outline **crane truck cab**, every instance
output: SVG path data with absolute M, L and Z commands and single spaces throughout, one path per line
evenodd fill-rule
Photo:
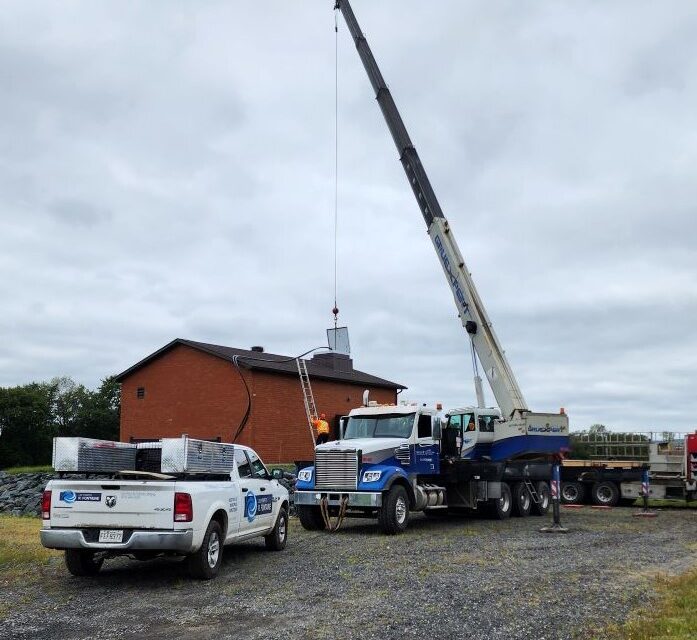
M 441 446 L 443 455 L 447 457 L 454 457 L 466 459 L 477 458 L 490 458 L 494 437 L 495 424 L 501 420 L 501 412 L 496 408 L 463 407 L 449 411 L 445 416 L 445 421 L 441 435 Z
M 440 412 L 435 408 L 413 404 L 380 405 L 370 402 L 370 406 L 358 408 L 351 411 L 344 423 L 340 440 L 318 445 L 315 450 L 315 464 L 299 471 L 295 495 L 295 502 L 301 523 L 307 529 L 324 529 L 321 507 L 324 502 L 328 513 L 334 515 L 342 508 L 350 515 L 365 517 L 378 516 L 383 530 L 389 533 L 397 533 L 405 528 L 410 509 L 423 509 L 429 504 L 435 506 L 443 504 L 443 490 L 429 491 L 429 484 L 424 480 L 437 476 L 440 470 L 440 447 L 438 437 L 440 429 Z

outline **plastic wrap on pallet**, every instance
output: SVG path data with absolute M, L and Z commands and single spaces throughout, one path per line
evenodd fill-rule
M 161 461 L 161 473 L 228 473 L 232 471 L 234 463 L 234 448 L 233 444 L 206 441 L 184 437 L 179 438 L 162 438 L 161 443 L 162 448 Z
M 136 448 L 133 444 L 79 437 L 55 437 L 53 444 L 53 468 L 59 472 L 90 472 L 94 473 L 119 471 L 124 470 L 135 470 L 136 456 Z

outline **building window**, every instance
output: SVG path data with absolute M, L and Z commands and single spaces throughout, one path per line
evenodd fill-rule
M 145 396 L 145 388 L 143 387 L 138 387 L 137 390 L 137 394 L 136 394 L 138 399 L 143 399 Z

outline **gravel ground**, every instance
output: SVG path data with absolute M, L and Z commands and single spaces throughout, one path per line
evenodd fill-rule
M 448 636 L 462 639 L 551 640 L 587 637 L 590 631 L 621 620 L 653 594 L 654 577 L 659 573 L 679 574 L 697 562 L 697 511 L 664 511 L 654 520 L 632 518 L 633 509 L 563 511 L 563 523 L 571 529 L 567 535 L 545 535 L 537 532 L 550 518 L 511 519 L 505 522 L 460 518 L 433 520 L 414 514 L 407 533 L 393 538 L 381 535 L 372 521 L 351 519 L 337 535 L 304 531 L 296 520 L 292 521 L 288 548 L 281 553 L 266 552 L 262 541 L 227 548 L 221 573 L 216 580 L 204 583 L 189 580 L 180 561 L 163 559 L 142 563 L 127 559 L 110 560 L 98 578 L 78 579 L 68 575 L 57 558 L 33 584 L 5 584 L 2 593 L 5 619 L 0 623 L 0 637 L 23 639 L 159 638 L 242 638 L 246 640 L 304 638 L 418 639 Z

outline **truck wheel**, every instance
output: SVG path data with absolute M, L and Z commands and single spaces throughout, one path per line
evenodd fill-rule
M 81 549 L 67 549 L 65 552 L 65 563 L 68 570 L 72 575 L 80 577 L 89 576 L 94 576 L 99 572 L 104 561 L 104 558 L 95 559 L 95 552 Z
M 209 580 L 213 578 L 217 575 L 222 561 L 223 551 L 223 542 L 221 528 L 217 521 L 211 520 L 204 536 L 200 549 L 187 557 L 187 566 L 189 574 L 195 578 L 203 580 Z
M 409 517 L 409 499 L 406 490 L 400 485 L 394 485 L 383 498 L 383 503 L 378 515 L 379 524 L 384 534 L 393 535 L 403 532 L 407 528 Z
M 619 491 L 615 482 L 604 481 L 594 483 L 591 490 L 592 500 L 595 505 L 608 506 L 615 506 L 619 500 Z
M 524 482 L 518 482 L 514 484 L 513 491 L 513 509 L 514 515 L 521 517 L 526 517 L 530 514 L 532 502 L 532 498 Z
M 510 488 L 508 484 L 502 481 L 501 486 L 501 497 L 498 499 L 489 500 L 489 507 L 491 516 L 498 520 L 503 520 L 510 517 L 512 510 L 512 504 L 513 502 Z
M 563 504 L 582 504 L 585 496 L 585 487 L 582 482 L 570 481 L 561 483 L 561 492 L 560 499 Z
M 303 528 L 307 530 L 321 530 L 325 529 L 325 525 L 319 506 L 297 505 L 296 509 L 298 517 Z
M 265 536 L 265 544 L 267 549 L 278 551 L 283 550 L 285 547 L 287 542 L 288 524 L 288 516 L 286 508 L 282 507 L 273 530 L 271 533 Z
M 531 509 L 531 512 L 535 515 L 542 516 L 546 515 L 550 506 L 550 489 L 548 483 L 544 481 L 539 481 L 536 486 L 536 490 L 539 500 L 538 504 L 533 502 Z

